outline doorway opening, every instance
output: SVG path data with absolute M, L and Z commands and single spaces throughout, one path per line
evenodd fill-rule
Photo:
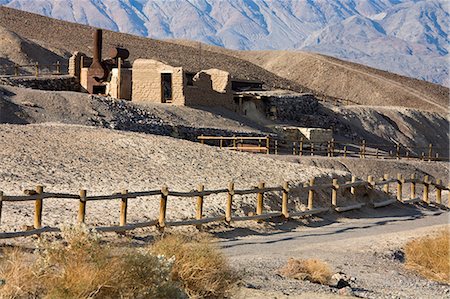
M 172 93 L 172 74 L 170 73 L 162 73 L 161 75 L 161 79 L 162 99 L 162 103 L 171 103 L 173 94 Z

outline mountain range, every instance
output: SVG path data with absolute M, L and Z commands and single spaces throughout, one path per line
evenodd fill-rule
M 188 39 L 237 50 L 300 50 L 320 53 L 363 64 L 384 70 L 449 86 L 448 53 L 449 44 L 448 29 L 450 25 L 449 5 L 447 0 L 245 0 L 61 0 L 0 0 L 1 5 L 36 13 L 54 18 L 132 34 L 160 39 Z

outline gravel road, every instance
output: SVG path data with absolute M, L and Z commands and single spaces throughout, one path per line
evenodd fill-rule
M 326 216 L 319 222 L 312 222 L 307 225 L 296 226 L 295 222 L 279 227 L 277 232 L 250 230 L 241 230 L 238 236 L 235 231 L 217 234 L 221 239 L 220 245 L 236 267 L 246 274 L 244 279 L 246 287 L 238 297 L 251 297 L 252 293 L 267 295 L 272 298 L 303 298 L 305 291 L 324 295 L 337 293 L 337 289 L 308 282 L 282 278 L 275 272 L 290 258 L 317 258 L 328 262 L 336 272 L 342 272 L 355 279 L 351 284 L 354 296 L 366 298 L 450 298 L 450 286 L 429 281 L 405 270 L 403 266 L 403 254 L 402 247 L 408 240 L 449 226 L 449 213 L 437 210 L 432 211 L 412 206 L 400 208 L 384 208 L 373 217 L 366 217 L 363 212 L 345 213 L 342 218 L 327 225 L 330 216 Z

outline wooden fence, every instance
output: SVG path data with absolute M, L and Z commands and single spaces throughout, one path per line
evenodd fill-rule
M 405 148 L 399 144 L 383 144 L 367 143 L 364 139 L 359 143 L 350 143 L 338 142 L 333 139 L 327 142 L 317 143 L 302 139 L 295 141 L 278 139 L 267 136 L 256 137 L 240 136 L 225 137 L 223 136 L 204 136 L 202 135 L 197 138 L 203 144 L 208 143 L 208 144 L 232 150 L 253 152 L 279 155 L 284 154 L 303 156 L 353 157 L 362 158 L 391 159 L 416 159 L 424 161 L 449 161 L 449 157 L 438 153 L 448 153 L 450 148 L 442 148 L 436 147 L 430 144 L 426 147 Z
M 56 63 L 50 64 L 41 64 L 37 63 L 25 65 L 13 64 L 15 65 L 4 65 L 0 66 L 0 76 L 14 77 L 23 76 L 33 76 L 37 78 L 44 75 L 60 75 L 67 74 L 68 70 L 68 64 L 57 61 Z
M 367 181 L 357 180 L 354 175 L 351 181 L 339 185 L 337 178 L 328 184 L 317 185 L 314 178 L 305 184 L 290 188 L 288 182 L 284 182 L 282 186 L 267 187 L 263 181 L 255 188 L 236 190 L 233 183 L 229 184 L 227 188 L 211 190 L 205 190 L 204 185 L 199 185 L 196 191 L 182 192 L 172 191 L 165 185 L 159 190 L 132 192 L 124 191 L 110 195 L 88 196 L 87 190 L 80 190 L 79 194 L 53 193 L 44 192 L 43 186 L 37 186 L 35 190 L 26 190 L 24 196 L 9 196 L 0 191 L 0 222 L 3 204 L 31 201 L 35 203 L 34 216 L 34 224 L 31 230 L 19 232 L 0 232 L 0 239 L 21 237 L 39 234 L 47 232 L 57 232 L 61 230 L 56 227 L 43 227 L 42 211 L 45 200 L 57 198 L 71 200 L 76 200 L 80 203 L 77 217 L 78 223 L 85 223 L 86 213 L 86 205 L 90 202 L 120 200 L 119 226 L 98 227 L 94 228 L 101 232 L 121 232 L 141 228 L 155 226 L 162 230 L 168 226 L 178 226 L 193 225 L 200 226 L 206 223 L 222 221 L 229 223 L 233 221 L 258 220 L 280 217 L 287 219 L 294 217 L 316 214 L 329 211 L 343 212 L 361 208 L 368 203 L 360 203 L 348 206 L 341 206 L 338 201 L 338 191 L 348 190 L 352 196 L 357 197 L 355 188 L 363 186 L 370 189 L 374 189 L 378 186 L 383 186 L 383 191 L 386 195 L 386 200 L 369 203 L 374 208 L 385 207 L 398 201 L 405 204 L 419 202 L 445 209 L 449 209 L 442 203 L 442 190 L 450 190 L 450 186 L 443 186 L 441 180 L 431 181 L 427 175 L 421 181 L 413 175 L 409 179 L 405 179 L 399 174 L 397 178 L 392 179 L 387 175 L 378 181 L 373 180 L 373 176 L 369 176 Z M 150 196 L 159 196 L 160 207 L 158 219 L 147 222 L 129 224 L 127 220 L 128 200 Z M 179 198 L 197 198 L 195 218 L 170 222 L 166 221 L 166 211 L 168 199 L 173 196 Z M 256 214 L 247 216 L 233 216 L 233 203 L 237 195 L 248 195 L 256 193 Z M 213 194 L 224 194 L 225 212 L 223 216 L 205 217 L 203 211 L 205 197 Z M 280 192 L 281 210 L 277 212 L 264 212 L 264 198 L 266 192 Z M 299 211 L 289 210 L 288 206 L 291 192 L 307 193 L 307 209 Z M 331 196 L 329 205 L 325 207 L 317 207 L 314 203 L 317 191 L 331 191 Z M 403 188 L 406 183 L 410 183 L 410 195 L 408 199 L 404 198 Z M 391 184 L 396 184 L 397 188 L 395 200 L 389 197 Z M 416 190 L 416 184 L 423 184 L 423 193 L 421 198 L 417 197 Z M 435 202 L 431 203 L 429 194 L 431 185 L 435 187 Z M 450 191 L 448 204 L 450 208 Z

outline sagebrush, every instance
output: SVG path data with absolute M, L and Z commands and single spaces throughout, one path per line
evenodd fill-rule
M 181 235 L 169 235 L 154 243 L 151 250 L 156 254 L 161 254 L 175 257 L 175 261 L 172 270 L 172 278 L 182 284 L 184 290 L 190 297 L 197 298 L 221 298 L 229 296 L 239 281 L 239 277 L 236 272 L 232 270 L 223 254 L 212 243 L 210 237 L 203 235 L 198 235 L 194 240 L 191 236 Z
M 409 242 L 405 245 L 405 256 L 406 260 L 405 264 L 407 268 L 416 272 L 429 279 L 434 280 L 439 282 L 450 283 L 450 253 L 449 255 L 450 247 L 450 229 L 446 229 L 441 231 L 434 235 L 416 239 Z
M 63 236 L 65 242 L 52 242 L 44 241 L 40 243 L 37 252 L 37 257 L 16 249 L 3 252 L 0 262 L 0 278 L 2 282 L 0 289 L 0 298 L 56 298 L 60 299 L 69 298 L 181 298 L 185 297 L 179 283 L 171 280 L 172 261 L 162 256 L 153 255 L 149 250 L 133 249 L 123 253 L 116 253 L 109 245 L 102 245 L 96 233 L 90 231 L 84 227 L 79 227 L 63 230 Z
M 285 277 L 297 279 L 302 280 L 307 280 L 315 283 L 324 284 L 328 284 L 330 281 L 333 273 L 330 266 L 326 262 L 316 259 L 299 259 L 301 260 L 290 258 L 286 265 L 279 270 L 280 275 Z

